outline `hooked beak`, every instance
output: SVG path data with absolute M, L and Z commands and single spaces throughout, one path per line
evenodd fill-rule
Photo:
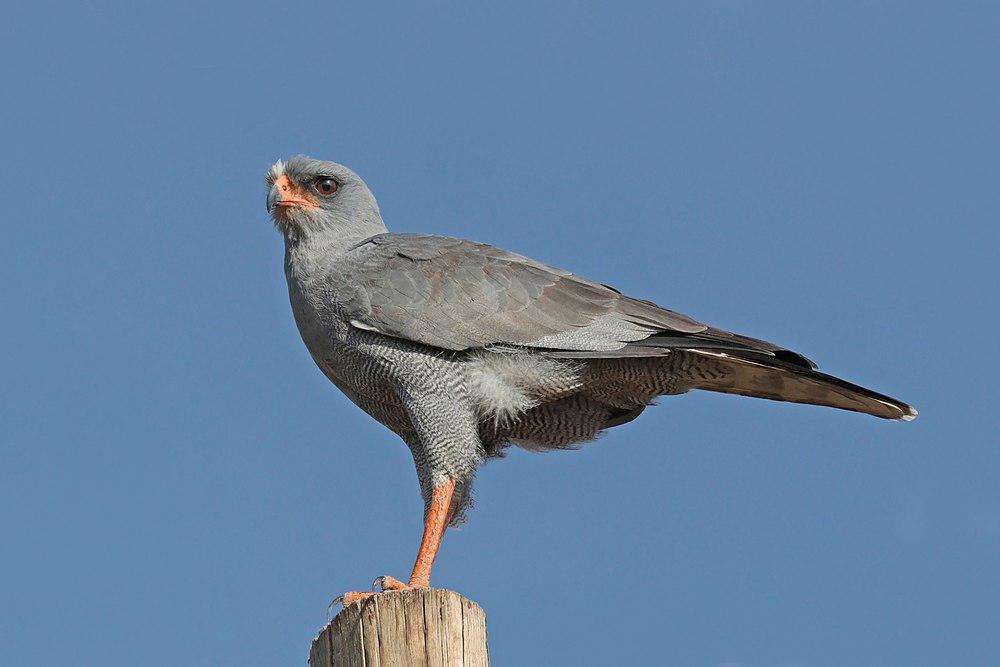
M 273 184 L 269 191 L 266 204 L 268 213 L 273 213 L 276 208 L 318 208 L 319 204 L 316 200 L 306 189 L 291 181 L 286 175 L 282 175 Z

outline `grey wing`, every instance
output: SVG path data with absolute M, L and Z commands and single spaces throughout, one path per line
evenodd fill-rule
M 767 342 L 716 329 L 648 301 L 631 298 L 612 288 L 491 246 L 455 238 L 426 235 L 389 233 L 367 239 L 352 251 L 351 280 L 360 293 L 350 320 L 353 326 L 447 350 L 460 350 L 504 344 L 538 348 L 550 356 L 572 358 L 661 356 L 675 348 L 749 351 L 810 368 L 815 366 L 802 356 Z
M 351 251 L 351 281 L 362 294 L 350 320 L 354 326 L 448 350 L 461 350 L 499 344 L 535 347 L 553 351 L 612 352 L 660 333 L 683 335 L 704 332 L 710 328 L 686 316 L 621 294 L 614 289 L 491 246 L 454 238 L 411 234 L 383 234 L 368 239 Z

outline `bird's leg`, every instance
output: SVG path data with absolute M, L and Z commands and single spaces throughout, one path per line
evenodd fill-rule
M 431 572 L 435 560 L 445 531 L 454 511 L 453 504 L 453 495 L 456 483 L 453 478 L 437 486 L 433 489 L 430 507 L 425 522 L 425 526 L 421 544 L 418 554 L 408 585 L 410 587 L 425 587 L 429 585 Z
M 450 480 L 433 488 L 430 506 L 427 515 L 422 540 L 415 564 L 408 583 L 404 583 L 390 576 L 383 576 L 376 579 L 374 584 L 384 590 L 403 590 L 403 589 L 429 586 L 431 571 L 445 531 L 455 511 L 453 496 L 456 480 Z M 348 592 L 341 597 L 345 607 L 376 594 L 376 592 Z

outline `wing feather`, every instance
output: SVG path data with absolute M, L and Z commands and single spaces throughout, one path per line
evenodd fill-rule
M 607 286 L 491 246 L 448 237 L 414 234 L 380 234 L 359 244 L 350 251 L 350 275 L 355 288 L 364 292 L 364 298 L 354 299 L 350 319 L 354 326 L 444 349 L 458 350 L 504 344 L 582 351 L 613 351 L 660 333 L 688 334 L 706 331 L 709 327 L 683 315 L 662 308 L 650 302 L 632 299 Z
M 350 279 L 363 294 L 351 300 L 350 318 L 354 326 L 444 349 L 458 350 L 504 344 L 542 348 L 554 356 L 655 356 L 669 353 L 669 349 L 724 349 L 755 352 L 808 368 L 816 367 L 806 358 L 773 344 L 714 328 L 646 300 L 628 297 L 613 288 L 488 245 L 455 238 L 429 235 L 386 233 L 369 238 L 350 251 Z

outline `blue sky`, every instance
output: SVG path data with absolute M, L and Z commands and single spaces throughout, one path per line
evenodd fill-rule
M 1000 580 L 1000 441 L 997 435 L 998 83 L 1000 11 L 990 3 L 879 2 L 521 3 L 377 3 L 173 5 L 92 1 L 8 6 L 0 33 L 4 207 L 0 495 L 0 651 L 6 664 L 149 665 L 302 665 L 331 598 L 383 574 L 407 576 L 419 541 L 421 508 L 411 458 L 399 441 L 343 398 L 313 366 L 292 322 L 281 266 L 281 244 L 264 211 L 263 171 L 278 157 L 301 152 L 349 164 L 371 184 L 390 229 L 470 237 L 533 256 L 726 328 L 775 341 L 815 358 L 824 370 L 911 401 L 922 413 L 913 424 L 889 423 L 850 413 L 709 394 L 675 397 L 578 452 L 534 455 L 519 451 L 482 469 L 470 522 L 446 538 L 433 583 L 460 590 L 487 609 L 494 664 L 603 665 L 653 660 L 676 665 L 997 665 L 996 619 Z

